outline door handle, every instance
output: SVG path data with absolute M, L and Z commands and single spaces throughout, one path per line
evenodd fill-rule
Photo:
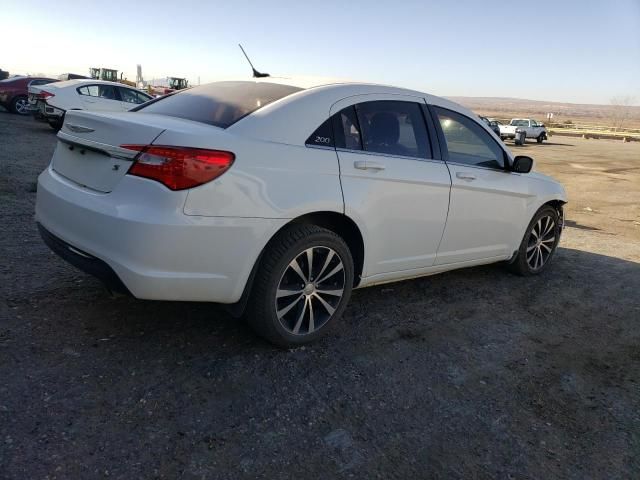
M 467 180 L 471 181 L 476 179 L 476 176 L 473 174 L 465 172 L 457 172 L 456 175 L 456 177 L 460 179 Z
M 374 161 L 370 161 L 358 160 L 354 162 L 354 166 L 356 169 L 367 170 L 384 170 L 386 167 L 382 164 Z

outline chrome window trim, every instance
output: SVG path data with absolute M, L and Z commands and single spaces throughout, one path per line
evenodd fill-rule
M 305 147 L 309 148 L 325 150 L 336 150 L 333 146 L 315 145 L 309 144 L 305 144 Z
M 499 168 L 487 167 L 471 164 L 456 162 L 447 161 L 446 163 L 449 165 L 453 165 L 460 166 L 468 168 L 472 168 L 491 171 L 505 173 L 521 175 L 519 173 L 510 171 L 503 168 Z
M 442 160 L 435 159 L 423 157 L 405 156 L 375 152 L 372 152 L 364 150 L 355 150 L 343 148 L 336 148 L 335 150 L 338 152 L 342 152 L 359 154 L 368 155 L 378 156 L 386 158 L 394 158 L 424 162 L 428 162 L 437 163 L 441 164 L 446 162 Z

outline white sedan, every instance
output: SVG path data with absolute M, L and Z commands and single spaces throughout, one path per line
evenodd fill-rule
M 36 217 L 44 241 L 64 259 L 102 279 L 112 289 L 127 292 L 141 299 L 218 302 L 230 305 L 233 312 L 245 314 L 258 333 L 278 345 L 291 346 L 317 339 L 342 315 L 353 289 L 489 263 L 504 262 L 521 275 L 537 275 L 547 269 L 560 239 L 566 195 L 562 186 L 550 177 L 532 172 L 532 158 L 513 155 L 475 114 L 453 102 L 424 93 L 379 85 L 346 83 L 308 86 L 268 79 L 257 81 L 219 82 L 194 88 L 154 100 L 130 112 L 96 113 L 68 110 L 50 166 L 39 176 Z
M 110 111 L 118 112 L 127 111 L 154 98 L 146 93 L 123 84 L 91 79 L 72 80 L 29 87 L 29 108 L 38 119 L 47 121 L 54 129 L 59 130 L 63 123 L 66 112 L 70 110 L 82 110 L 103 112 Z

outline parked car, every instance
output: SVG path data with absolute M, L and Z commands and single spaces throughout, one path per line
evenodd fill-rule
M 28 105 L 28 90 L 29 86 L 49 84 L 52 82 L 57 82 L 57 80 L 43 77 L 32 77 L 20 76 L 18 77 L 12 77 L 4 80 L 0 80 L 0 105 L 11 112 L 24 115 L 29 114 Z
M 524 131 L 526 141 L 526 138 L 535 138 L 538 143 L 541 143 L 547 139 L 547 132 L 544 124 L 539 123 L 532 119 L 512 119 L 509 125 L 500 125 L 500 137 L 503 139 L 508 138 L 512 139 L 516 137 L 516 131 Z
M 294 346 L 318 339 L 343 313 L 353 289 L 493 262 L 507 262 L 513 271 L 526 276 L 542 273 L 549 265 L 560 238 L 566 194 L 562 186 L 550 177 L 532 171 L 533 159 L 512 154 L 473 113 L 456 103 L 417 91 L 367 84 L 328 84 L 311 87 L 289 80 L 278 83 L 270 78 L 254 81 L 216 82 L 156 99 L 128 112 L 92 112 L 68 110 L 51 163 L 38 179 L 36 217 L 41 235 L 50 248 L 71 263 L 102 279 L 111 288 L 144 299 L 226 303 L 236 315 L 244 312 L 257 333 L 280 346 Z
M 77 79 L 87 79 L 92 78 L 84 75 L 72 73 L 65 73 L 58 76 L 58 80 L 63 81 L 65 81 Z
M 45 87 L 29 86 L 29 107 L 37 119 L 41 119 L 48 122 L 52 128 L 59 130 L 63 123 L 66 112 L 70 110 L 109 111 L 126 111 L 152 99 L 147 93 L 118 83 L 89 79 L 84 80 L 72 80 L 50 84 Z
M 499 137 L 500 137 L 500 133 L 499 122 L 496 121 L 483 116 L 478 117 L 488 125 L 491 130 Z

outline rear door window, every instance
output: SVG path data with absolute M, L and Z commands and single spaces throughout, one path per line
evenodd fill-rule
M 334 142 L 332 124 L 332 119 L 328 119 L 310 135 L 305 144 L 309 146 L 334 147 Z
M 187 119 L 223 128 L 227 128 L 245 116 L 275 101 L 302 90 L 293 86 L 263 82 L 241 82 L 218 82 L 185 90 L 159 98 L 147 104 L 132 110 L 147 113 L 159 114 Z
M 384 154 L 421 158 L 431 158 L 431 150 L 425 121 L 420 104 L 406 101 L 390 101 L 385 100 L 360 103 L 356 107 L 358 123 L 362 132 L 362 146 L 365 151 Z
M 362 141 L 361 132 L 354 105 L 349 107 L 345 108 L 333 116 L 333 125 L 336 138 L 335 140 L 335 144 L 337 148 L 352 150 L 362 150 Z
M 84 95 L 88 96 L 97 97 L 109 100 L 119 100 L 119 98 L 114 87 L 110 85 L 86 85 L 88 86 L 79 87 L 77 90 L 80 95 Z
M 127 103 L 136 104 L 140 104 L 144 103 L 152 97 L 148 97 L 139 92 L 132 89 L 125 88 L 119 87 L 120 94 L 123 102 Z

